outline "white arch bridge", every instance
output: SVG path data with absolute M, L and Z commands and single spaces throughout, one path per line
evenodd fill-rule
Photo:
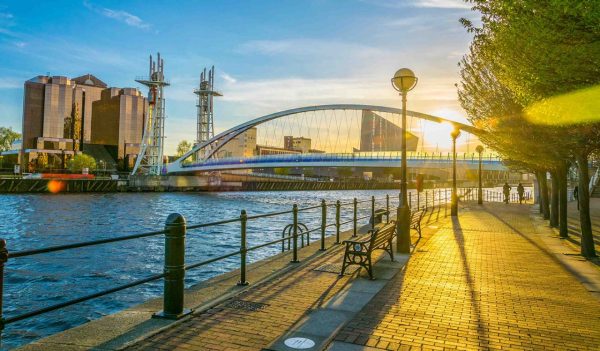
M 191 150 L 175 161 L 167 165 L 167 174 L 196 174 L 204 172 L 253 169 L 331 167 L 380 168 L 398 168 L 401 160 L 400 143 L 402 109 L 380 106 L 348 104 L 310 106 L 282 111 L 257 118 L 220 133 L 210 140 L 195 145 Z M 452 161 L 450 131 L 456 127 L 462 132 L 457 142 L 457 162 L 459 169 L 476 170 L 480 158 L 474 151 L 479 142 L 477 135 L 483 132 L 474 127 L 427 114 L 407 110 L 407 142 L 408 148 L 407 163 L 409 168 L 424 169 L 450 169 Z M 499 158 L 491 153 L 484 153 L 482 164 L 485 171 L 508 171 Z

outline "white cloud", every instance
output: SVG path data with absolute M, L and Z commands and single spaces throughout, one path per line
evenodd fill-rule
M 222 73 L 221 76 L 221 78 L 225 80 L 228 83 L 236 83 L 237 81 L 237 79 L 236 79 L 230 75 L 226 73 Z
M 0 19 L 10 19 L 14 18 L 13 14 L 9 13 L 6 13 L 0 12 Z
M 323 39 L 314 39 L 298 38 L 296 39 L 272 40 L 252 40 L 244 43 L 238 48 L 238 52 L 246 54 L 253 54 L 276 55 L 282 54 L 287 55 L 300 55 L 323 58 L 324 55 L 329 55 L 334 54 L 338 56 L 350 53 L 354 55 L 369 56 L 375 56 L 389 54 L 387 50 L 371 46 L 347 42 Z
M 469 9 L 472 7 L 463 0 L 411 0 L 407 1 L 395 0 L 363 0 L 363 1 L 374 5 L 386 7 L 391 8 L 403 8 L 408 6 L 424 8 L 433 8 L 456 9 Z
M 462 0 L 417 0 L 413 2 L 414 7 L 435 8 L 451 8 L 470 9 L 471 7 L 469 4 Z
M 23 82 L 21 79 L 6 77 L 0 77 L 0 89 L 11 89 L 22 88 L 23 86 Z
M 144 21 L 139 17 L 128 12 L 121 10 L 115 10 L 113 9 L 95 6 L 87 1 L 84 1 L 83 3 L 85 7 L 104 16 L 124 23 L 130 26 L 142 29 L 150 29 L 150 24 Z

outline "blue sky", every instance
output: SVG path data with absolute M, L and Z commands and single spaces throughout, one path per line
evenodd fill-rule
M 2 0 L 0 5 L 0 125 L 21 130 L 23 81 L 40 74 L 63 75 L 71 77 L 92 73 L 111 86 L 142 88 L 134 82 L 135 76 L 146 75 L 148 55 L 160 51 L 165 60 L 165 74 L 172 84 L 165 92 L 167 100 L 166 142 L 167 152 L 172 152 L 180 139 L 194 140 L 196 111 L 194 89 L 198 82 L 200 69 L 215 64 L 217 88 L 225 94 L 215 105 L 215 129 L 220 131 L 252 118 L 288 108 L 327 103 L 364 103 L 400 107 L 400 100 L 390 85 L 390 77 L 399 67 L 411 67 L 419 77 L 419 83 L 409 97 L 409 109 L 435 114 L 464 122 L 464 113 L 458 103 L 454 85 L 458 80 L 457 62 L 467 50 L 471 37 L 458 22 L 460 17 L 477 18 L 467 5 L 459 0 L 409 0 L 403 1 L 367 0 L 185 1 L 112 1 L 90 0 L 54 1 Z

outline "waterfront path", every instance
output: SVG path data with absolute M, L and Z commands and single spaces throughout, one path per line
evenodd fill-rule
M 600 343 L 600 300 L 563 266 L 557 255 L 564 255 L 546 246 L 547 240 L 557 240 L 560 250 L 569 248 L 552 236 L 552 232 L 534 219 L 536 215 L 531 205 L 486 204 L 482 207 L 471 205 L 461 211 L 458 219 L 442 219 L 426 228 L 424 238 L 413 253 L 404 270 L 392 277 L 378 294 L 340 330 L 336 330 L 330 350 L 435 350 L 452 349 L 475 350 L 598 350 Z M 364 278 L 352 276 L 339 277 L 334 273 L 313 270 L 340 257 L 340 251 L 322 256 L 279 278 L 255 286 L 238 296 L 131 346 L 131 350 L 259 350 L 268 346 L 294 328 L 302 318 L 325 305 L 330 298 Z

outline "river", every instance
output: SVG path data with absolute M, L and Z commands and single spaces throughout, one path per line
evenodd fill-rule
M 289 210 L 295 202 L 300 208 L 319 204 L 321 199 L 348 202 L 354 198 L 367 199 L 372 195 L 381 198 L 390 193 L 391 205 L 397 205 L 398 192 L 390 190 L 371 191 L 286 192 L 167 193 L 127 193 L 42 195 L 38 194 L 0 195 L 0 236 L 7 241 L 7 247 L 10 252 L 119 236 L 161 229 L 168 214 L 175 212 L 182 213 L 189 225 L 239 217 L 241 209 L 246 209 L 250 215 Z M 126 283 L 162 271 L 164 237 L 153 237 L 12 259 L 7 263 L 5 271 L 4 316 L 8 317 Z M 2 338 L 2 349 L 9 349 L 64 330 L 118 311 L 162 294 L 162 280 L 11 324 L 5 328 Z M 239 222 L 215 227 L 189 231 L 187 236 L 186 262 L 197 262 L 235 251 L 239 248 L 240 233 Z M 248 222 L 248 244 L 251 246 L 280 238 L 283 227 L 292 221 L 291 214 L 255 220 Z M 186 285 L 191 286 L 201 281 L 239 267 L 239 257 L 233 257 L 186 273 Z M 320 209 L 299 213 L 299 220 L 312 229 L 320 226 Z M 281 246 L 277 244 L 249 253 L 249 263 L 280 252 Z M 370 202 L 359 205 L 359 216 L 369 215 Z M 352 206 L 342 209 L 342 221 L 352 219 Z M 328 216 L 330 220 L 335 217 L 332 206 Z M 377 207 L 385 207 L 385 201 L 380 201 Z M 328 235 L 333 234 L 333 227 L 328 230 Z M 314 233 L 313 240 L 318 239 L 318 233 Z

